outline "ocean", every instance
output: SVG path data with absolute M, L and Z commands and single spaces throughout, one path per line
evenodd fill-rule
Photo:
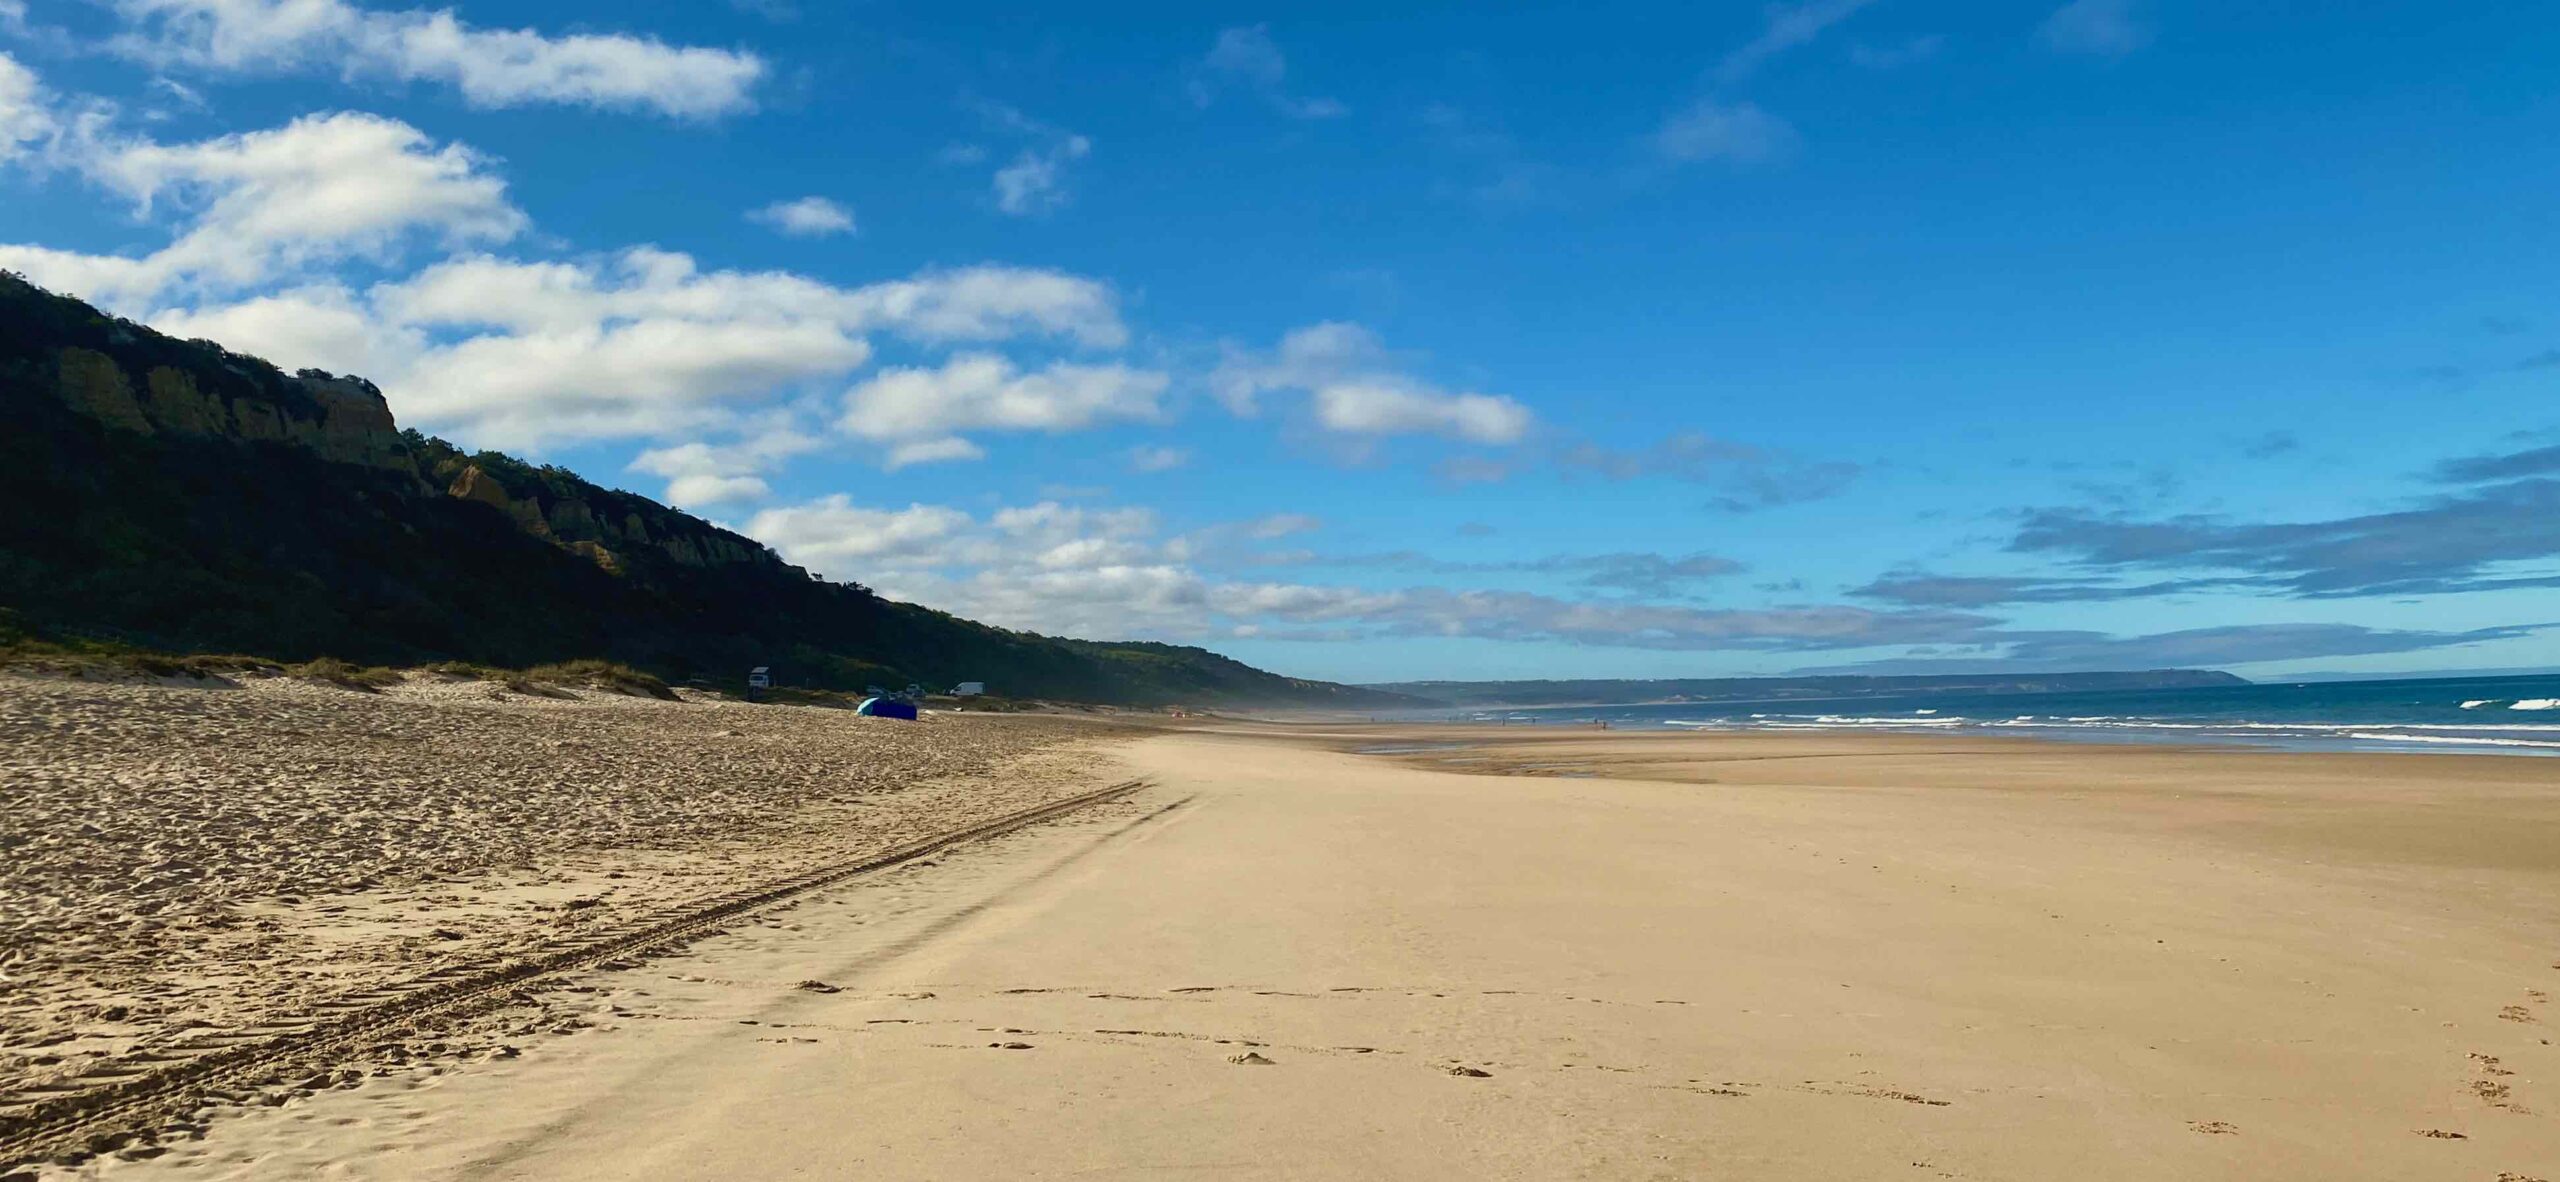
M 2560 755 L 2560 675 L 2290 683 L 2141 691 L 1873 696 L 1851 698 L 1463 709 L 1409 712 L 1398 717 L 1419 721 L 1460 721 L 1702 730 L 1847 731 L 2021 735 L 2082 741 L 2199 743 L 2287 749 Z

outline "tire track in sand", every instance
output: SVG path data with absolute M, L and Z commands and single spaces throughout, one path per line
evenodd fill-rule
M 456 1016 L 512 999 L 537 979 L 630 957 L 661 953 L 719 930 L 723 924 L 789 898 L 940 852 L 955 845 L 991 838 L 1139 791 L 1149 783 L 1135 780 L 1032 807 L 854 860 L 828 864 L 768 883 L 693 901 L 610 931 L 586 934 L 551 948 L 484 965 L 453 965 L 407 982 L 334 999 L 309 1016 L 200 1037 L 191 1045 L 115 1060 L 65 1083 L 64 1090 L 0 1116 L 0 1175 L 22 1165 L 72 1160 L 113 1151 L 160 1124 L 202 1106 L 210 1094 L 311 1070 L 315 1061 L 333 1065 L 358 1045 L 438 1017 Z

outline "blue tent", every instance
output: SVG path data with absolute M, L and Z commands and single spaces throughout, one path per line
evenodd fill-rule
M 894 718 L 906 720 L 916 720 L 918 716 L 915 705 L 909 702 L 889 697 L 873 697 L 865 699 L 858 707 L 857 714 L 864 716 Z

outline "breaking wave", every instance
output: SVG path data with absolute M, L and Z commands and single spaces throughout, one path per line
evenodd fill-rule
M 1742 718 L 1660 719 L 1660 726 L 1701 731 L 1872 731 L 1939 732 L 1967 729 L 2091 736 L 2113 734 L 2128 740 L 2147 738 L 2175 742 L 2234 740 L 2299 744 L 2374 743 L 2421 744 L 2443 747 L 2560 749 L 2560 723 L 2396 723 L 2312 721 L 2194 721 L 2124 716 L 2051 716 L 2029 715 L 1980 719 L 1914 715 L 1893 716 L 1752 714 Z

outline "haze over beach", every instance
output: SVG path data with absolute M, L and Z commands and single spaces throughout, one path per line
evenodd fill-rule
M 2560 610 L 2560 315 L 2549 290 L 2560 241 L 2534 201 L 2560 171 L 2549 71 L 2560 15 L 2390 3 L 2343 11 L 2128 0 L 1160 10 L 730 2 L 657 12 L 580 0 L 0 0 L 0 1182 L 141 1178 L 1342 1177 L 1968 1179 L 2560 1178 L 2559 1020 Z

